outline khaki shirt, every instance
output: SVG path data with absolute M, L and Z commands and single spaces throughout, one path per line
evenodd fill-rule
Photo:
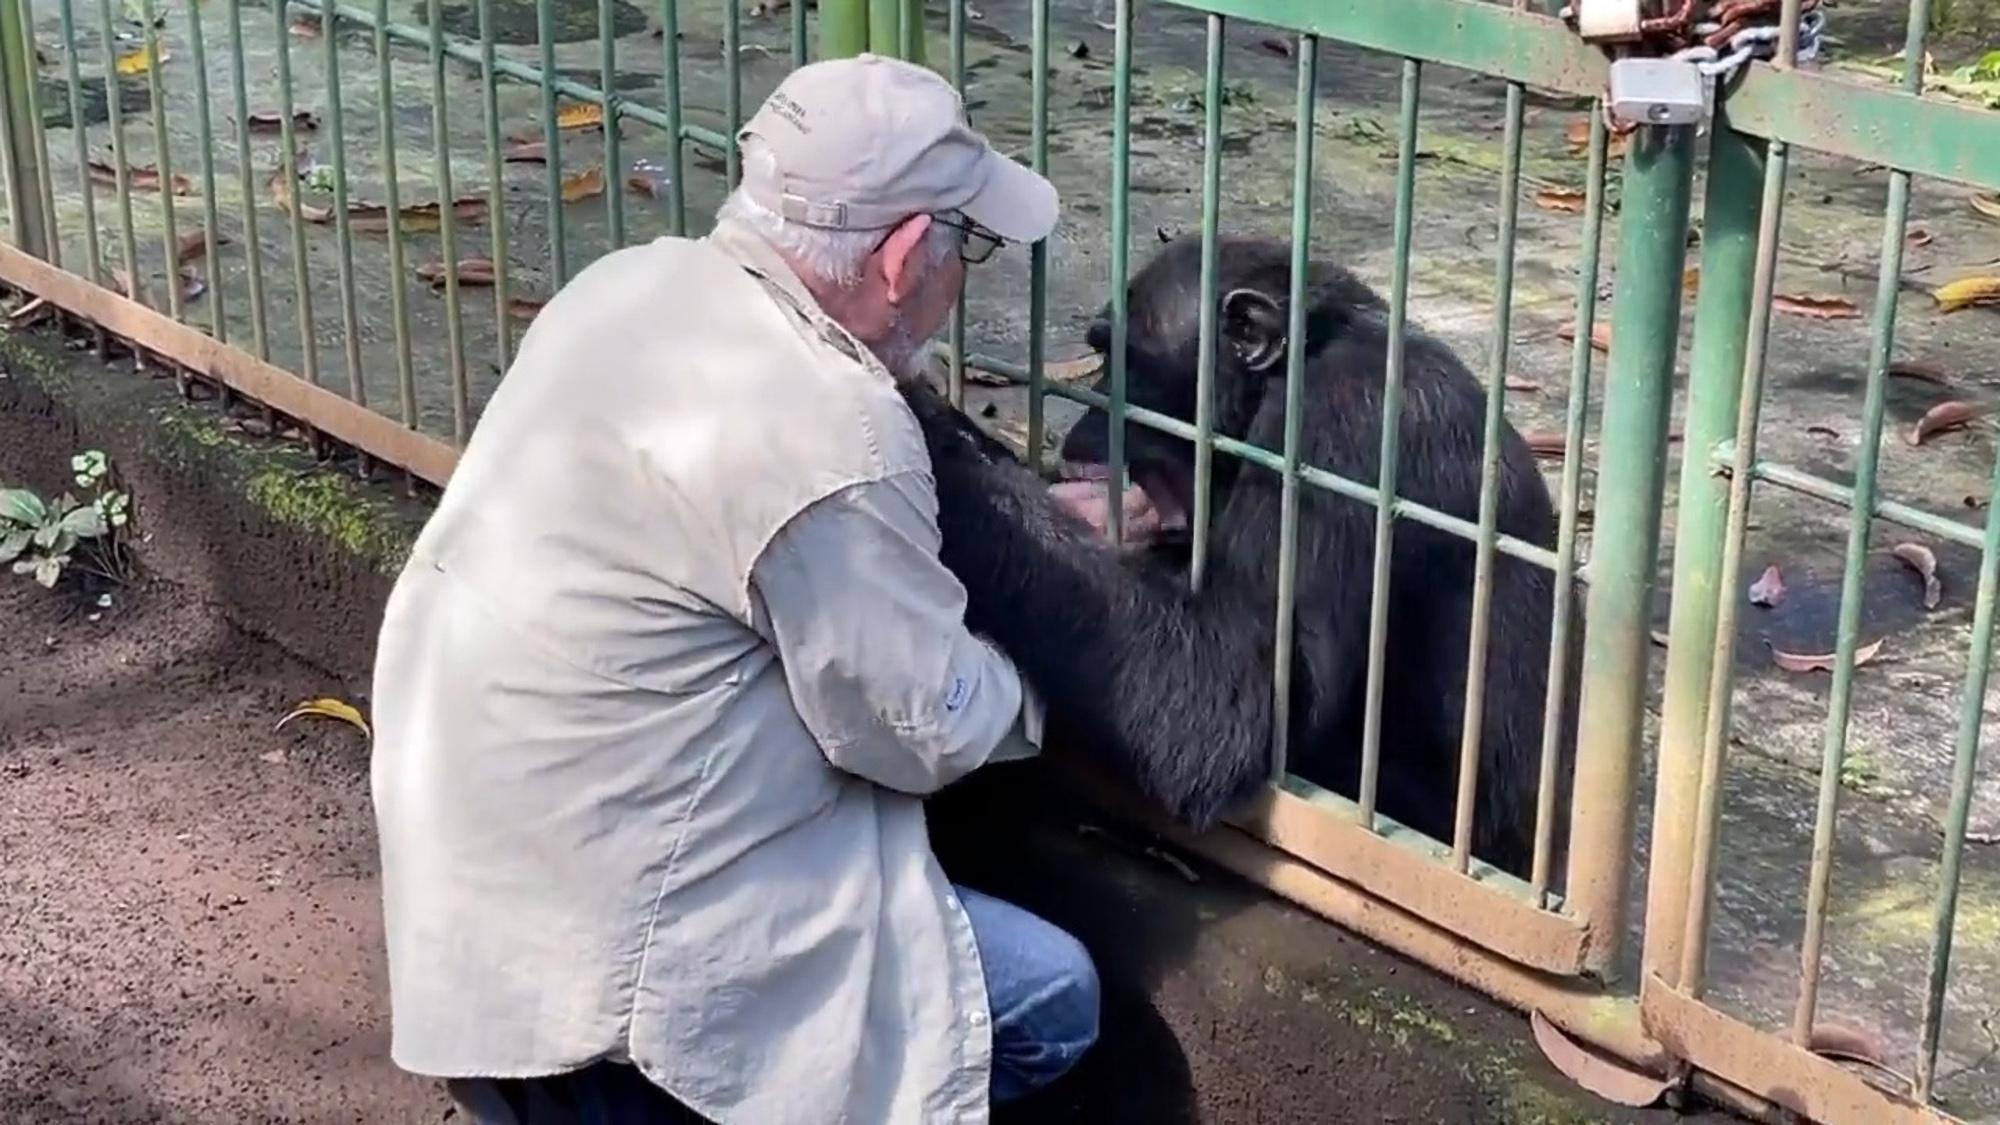
M 1034 753 L 1041 716 L 1010 663 L 963 627 L 964 590 L 939 561 L 934 489 L 924 440 L 887 371 L 827 319 L 782 261 L 755 237 L 723 228 L 704 240 L 663 239 L 603 256 L 562 289 L 535 320 L 391 594 L 375 663 L 373 792 L 381 847 L 394 1061 L 407 1070 L 440 1077 L 539 1077 L 605 1058 L 628 1061 L 710 1120 L 751 1125 L 987 1121 L 991 1023 L 972 930 L 928 844 L 921 798 L 991 760 Z

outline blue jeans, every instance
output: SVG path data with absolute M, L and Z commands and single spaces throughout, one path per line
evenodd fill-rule
M 993 1032 L 991 1096 L 994 1103 L 1010 1102 L 1040 1089 L 1067 1072 L 1098 1037 L 1100 984 L 1087 952 L 1073 936 L 1024 909 L 964 887 L 955 887 L 974 931 L 987 991 Z M 637 1125 L 693 1123 L 699 1120 L 632 1066 L 601 1061 L 569 1073 L 534 1079 L 457 1079 L 447 1084 L 471 1125 Z

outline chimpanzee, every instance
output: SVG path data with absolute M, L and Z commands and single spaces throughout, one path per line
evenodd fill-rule
M 924 385 L 906 391 L 927 435 L 936 475 L 943 560 L 968 590 L 968 624 L 1009 654 L 1083 752 L 1098 754 L 1183 822 L 1202 830 L 1270 775 L 1282 478 L 1224 453 L 1214 458 L 1210 546 L 1201 590 L 1190 592 L 1182 556 L 1160 546 L 1113 548 L 1004 447 Z M 1381 733 L 1380 812 L 1443 842 L 1452 839 L 1475 560 L 1471 541 L 1402 519 L 1394 530 Z M 1374 507 L 1303 484 L 1299 486 L 1289 771 L 1351 797 L 1358 791 L 1374 553 Z M 1495 552 L 1473 855 L 1524 878 L 1532 858 L 1554 583 L 1543 568 Z M 1376 483 L 1389 328 L 1386 302 L 1344 267 L 1316 259 L 1308 275 L 1301 461 L 1366 484 Z M 1214 431 L 1270 450 L 1282 449 L 1288 346 L 1289 248 L 1280 242 L 1230 236 L 1219 241 Z M 1468 521 L 1477 520 L 1486 391 L 1444 342 L 1407 326 L 1397 495 Z M 1200 236 L 1170 242 L 1129 281 L 1126 397 L 1132 405 L 1192 420 L 1197 396 Z M 1131 422 L 1125 444 L 1132 482 L 1159 522 L 1179 525 L 1194 503 L 1194 444 Z M 1557 517 L 1529 447 L 1510 425 L 1499 446 L 1499 532 L 1552 547 Z M 1065 477 L 1104 479 L 1110 417 L 1093 408 L 1069 431 L 1061 453 Z M 1564 851 L 1577 674 L 1564 703 L 1555 827 L 1558 863 Z M 1108 306 L 1087 335 L 1097 353 L 1110 350 Z M 1102 504 L 1130 500 L 1107 487 Z

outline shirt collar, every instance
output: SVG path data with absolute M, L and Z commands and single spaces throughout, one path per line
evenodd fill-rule
M 827 314 L 794 270 L 774 248 L 754 231 L 725 219 L 717 222 L 703 240 L 733 260 L 814 329 L 819 337 L 878 377 L 894 382 L 893 377 L 870 349 Z

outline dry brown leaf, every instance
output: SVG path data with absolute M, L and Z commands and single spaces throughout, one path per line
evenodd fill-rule
M 1817 424 L 1806 427 L 1806 433 L 1811 436 L 1827 438 L 1838 438 L 1838 432 L 1833 427 Z
M 1514 391 L 1537 392 L 1542 389 L 1542 385 L 1537 381 L 1515 376 L 1508 376 L 1504 381 L 1504 385 L 1507 390 Z
M 1664 648 L 1669 646 L 1669 637 L 1667 633 L 1659 630 L 1649 630 L 1649 637 L 1652 642 Z
M 161 176 L 157 167 L 149 165 L 128 165 L 126 171 L 127 181 L 131 191 L 150 191 L 157 192 L 161 190 Z M 116 167 L 110 163 L 100 160 L 91 160 L 88 166 L 89 178 L 95 183 L 116 188 L 118 180 Z M 192 195 L 192 182 L 187 176 L 176 173 L 172 178 L 172 191 L 175 196 Z
M 532 321 L 545 305 L 548 298 L 516 296 L 511 298 L 508 303 L 508 314 L 518 320 Z
M 1534 1039 L 1550 1063 L 1583 1088 L 1609 1101 L 1629 1107 L 1651 1107 L 1674 1083 L 1673 1079 L 1663 1079 L 1626 1065 L 1575 1041 L 1539 1012 L 1530 1013 Z
M 655 178 L 636 174 L 627 177 L 626 186 L 630 191 L 651 198 L 658 198 L 660 184 Z
M 561 186 L 561 197 L 566 202 L 574 202 L 602 194 L 605 188 L 604 170 L 602 165 L 594 165 L 587 169 L 564 177 Z
M 1566 130 L 1566 140 L 1575 155 L 1587 154 L 1589 146 L 1592 124 L 1590 118 L 1586 116 L 1572 121 Z M 1626 145 L 1626 137 L 1614 134 L 1608 137 L 1607 158 L 1615 159 L 1623 155 Z
M 603 108 L 595 103 L 572 103 L 561 108 L 557 113 L 556 124 L 559 129 L 572 130 L 601 127 L 604 119 Z
M 1293 58 L 1295 51 L 1294 44 L 1290 40 L 1280 37 L 1273 36 L 1264 38 L 1259 41 L 1259 47 L 1265 51 L 1281 58 Z
M 1787 591 L 1779 567 L 1774 564 L 1767 567 L 1757 581 L 1750 586 L 1748 596 L 1752 604 L 1764 607 L 1774 607 L 1781 603 Z
M 320 20 L 316 14 L 302 13 L 293 17 L 289 24 L 289 30 L 291 34 L 300 38 L 309 39 L 319 38 L 322 31 Z
M 206 256 L 208 249 L 208 233 L 206 227 L 182 234 L 178 240 L 176 252 L 176 264 L 184 264 Z M 216 246 L 228 244 L 228 236 L 218 233 L 215 238 Z
M 1892 548 L 1892 554 L 1916 571 L 1924 583 L 1923 603 L 1926 609 L 1935 609 L 1941 600 L 1941 584 L 1937 576 L 1937 560 L 1933 551 L 1924 545 L 1913 542 L 1903 542 Z
M 1992 406 L 1960 400 L 1949 400 L 1930 408 L 1909 431 L 1906 441 L 1913 446 L 1920 446 L 1930 438 L 1942 433 L 1961 428 L 1991 412 Z
M 1974 306 L 2000 304 L 2000 276 L 1978 276 L 1955 281 L 1938 288 L 1933 295 L 1941 312 L 1947 313 Z
M 206 283 L 189 269 L 180 269 L 176 274 L 180 284 L 180 293 L 182 301 L 191 301 L 201 296 L 207 289 Z M 121 295 L 129 298 L 134 296 L 131 274 L 123 268 L 112 268 L 111 273 L 114 291 Z
M 1969 198 L 1970 205 L 1973 210 L 1989 218 L 2000 219 L 2000 194 L 1976 194 Z
M 1837 654 L 1800 654 L 1788 652 L 1772 647 L 1771 651 L 1774 662 L 1783 670 L 1798 673 L 1833 670 Z M 1858 649 L 1854 657 L 1854 666 L 1858 668 L 1871 662 L 1877 655 L 1884 641 L 1879 639 Z
M 143 75 L 156 66 L 164 63 L 171 58 L 170 53 L 162 47 L 150 54 L 147 47 L 142 47 L 119 55 L 114 63 L 115 72 L 122 77 L 127 77 Z
M 1608 319 L 1594 321 L 1590 341 L 1592 348 L 1598 351 L 1608 353 L 1611 347 L 1611 329 Z M 1557 337 L 1564 341 L 1574 341 L 1576 337 L 1576 327 L 1573 322 L 1557 330 Z
M 1094 374 L 1102 368 L 1104 358 L 1100 355 L 1094 354 L 1068 360 L 1045 362 L 1043 370 L 1046 379 L 1056 382 L 1073 382 L 1080 381 Z
M 1815 319 L 1855 319 L 1862 315 L 1851 299 L 1835 296 L 1779 294 L 1773 298 L 1773 309 Z
M 406 232 L 436 231 L 442 228 L 442 206 L 435 201 L 401 207 L 398 225 Z M 389 212 L 385 205 L 359 202 L 349 205 L 348 217 L 351 228 L 358 231 L 387 231 L 390 225 Z M 482 196 L 467 196 L 455 200 L 452 205 L 453 218 L 463 222 L 479 222 L 487 214 L 488 200 Z
M 1943 387 L 1952 386 L 1952 380 L 1948 374 L 1936 366 L 1916 361 L 1893 361 L 1888 368 L 1888 375 L 1895 377 L 1909 378 Z
M 276 207 L 281 211 L 290 214 L 296 209 L 300 217 L 308 222 L 323 223 L 331 221 L 334 213 L 333 208 L 308 204 L 296 199 L 291 177 L 287 176 L 283 166 L 272 170 L 267 181 L 267 189 Z
M 283 116 L 277 112 L 251 113 L 246 119 L 248 132 L 265 134 L 281 132 L 283 127 Z M 319 128 L 319 120 L 316 114 L 309 110 L 298 110 L 293 113 L 292 124 L 295 131 L 313 131 Z
M 1693 295 L 1698 289 L 1700 274 L 1699 264 L 1687 266 L 1684 271 L 1682 280 L 1684 293 Z
M 496 284 L 496 269 L 493 261 L 483 257 L 460 259 L 452 273 L 459 285 L 484 286 Z M 447 272 L 444 262 L 440 260 L 427 263 L 417 268 L 416 273 L 434 288 L 441 288 L 446 284 Z
M 509 141 L 503 152 L 503 162 L 516 163 L 547 163 L 547 143 L 539 140 L 515 139 Z
M 1559 460 L 1566 456 L 1567 448 L 1566 434 L 1559 431 L 1529 431 L 1522 435 L 1531 452 L 1538 457 Z
M 1581 214 L 1585 209 L 1586 197 L 1584 191 L 1568 188 L 1551 187 L 1542 189 L 1536 192 L 1535 203 L 1544 210 L 1576 214 Z
M 1930 245 L 1935 239 L 1934 234 L 1926 228 L 1920 226 L 1910 228 L 1906 233 L 1906 241 L 1910 247 L 1919 248 Z

